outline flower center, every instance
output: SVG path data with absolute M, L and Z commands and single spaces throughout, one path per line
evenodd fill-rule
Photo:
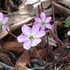
M 31 41 L 35 38 L 33 36 L 32 34 L 29 38 Z
M 2 23 L 0 21 L 0 34 L 2 31 Z
M 43 25 L 45 25 L 45 22 L 43 21 L 40 23 Z

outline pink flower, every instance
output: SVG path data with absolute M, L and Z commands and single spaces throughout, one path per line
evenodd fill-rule
M 21 35 L 17 37 L 18 42 L 23 42 L 24 43 L 23 46 L 26 50 L 28 50 L 32 47 L 38 45 L 41 41 L 41 39 L 39 39 L 45 35 L 45 31 L 39 31 L 39 27 L 37 25 L 33 25 L 32 29 L 31 27 L 30 29 L 27 25 L 23 25 L 22 28 L 22 34 Z
M 70 31 L 68 31 L 67 34 L 68 35 L 70 36 Z
M 35 22 L 38 23 L 38 24 L 41 28 L 41 30 L 45 30 L 47 27 L 47 29 L 51 29 L 52 28 L 52 24 L 51 26 L 50 22 L 52 18 L 51 16 L 47 17 L 46 16 L 46 15 L 43 11 L 40 15 L 40 18 L 38 17 L 35 18 Z
M 45 0 L 27 0 L 25 4 L 27 5 L 28 4 L 33 4 L 33 6 L 34 8 L 41 4 L 41 2 L 47 1 Z
M 3 13 L 0 12 L 0 33 L 4 31 L 6 31 L 6 24 L 8 20 L 8 17 L 4 17 Z

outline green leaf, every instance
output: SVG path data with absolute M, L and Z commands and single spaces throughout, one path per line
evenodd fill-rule
M 66 27 L 70 27 L 70 16 L 68 17 L 67 17 L 65 21 L 65 25 Z

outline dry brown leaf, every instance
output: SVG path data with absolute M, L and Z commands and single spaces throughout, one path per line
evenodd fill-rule
M 0 60 L 1 60 L 6 64 L 11 65 L 9 66 L 14 66 L 14 65 L 11 61 L 11 60 L 7 54 L 5 53 L 0 52 Z
M 7 35 L 9 33 L 6 31 L 1 33 L 0 34 L 0 39 Z
M 70 9 L 70 0 L 58 0 L 58 2 L 63 4 L 69 7 Z
M 70 14 L 70 9 L 65 7 L 66 6 L 62 6 L 62 5 L 55 2 L 52 2 L 53 5 L 55 9 L 55 11 L 53 12 L 58 13 L 64 16 L 69 16 Z
M 49 45 L 54 46 L 58 46 L 56 44 L 57 42 L 51 37 L 49 37 L 48 40 L 49 41 Z M 47 43 L 47 40 L 46 41 Z
M 40 56 L 42 59 L 45 58 L 46 55 L 45 50 L 41 49 L 38 50 L 38 51 L 40 55 Z M 32 55 L 30 56 L 37 58 L 39 58 L 38 53 L 37 55 L 37 51 L 33 51 Z
M 17 40 L 13 41 L 8 41 L 2 44 L 2 49 L 9 51 L 12 51 L 18 53 L 22 53 L 24 49 L 23 50 L 22 43 L 17 42 Z
M 25 66 L 28 62 L 29 58 L 29 54 L 27 50 L 25 50 L 21 56 L 19 58 L 16 63 L 14 70 L 21 70 L 23 68 L 23 70 L 27 70 L 25 69 L 24 68 Z

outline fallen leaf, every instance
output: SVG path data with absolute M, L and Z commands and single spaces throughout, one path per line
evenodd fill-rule
M 56 44 L 57 42 L 51 37 L 52 38 L 49 37 L 48 39 L 49 45 L 54 46 L 58 46 Z M 46 41 L 47 43 L 47 40 Z
M 23 68 L 23 70 L 27 70 L 25 69 L 24 68 L 25 66 L 28 62 L 29 58 L 29 54 L 27 50 L 25 50 L 21 56 L 19 58 L 16 63 L 14 70 L 21 70 Z
M 45 58 L 46 55 L 45 50 L 41 49 L 38 50 L 40 56 L 42 59 Z M 34 50 L 31 57 L 38 58 L 39 58 L 38 53 L 37 55 L 37 51 Z
M 14 65 L 11 61 L 11 60 L 7 54 L 0 51 L 0 60 L 1 60 L 6 64 L 11 66 L 15 66 Z
M 12 51 L 18 53 L 22 53 L 24 49 L 23 50 L 22 43 L 17 42 L 17 40 L 14 41 L 8 41 L 2 44 L 2 49 L 6 50 L 7 51 Z

